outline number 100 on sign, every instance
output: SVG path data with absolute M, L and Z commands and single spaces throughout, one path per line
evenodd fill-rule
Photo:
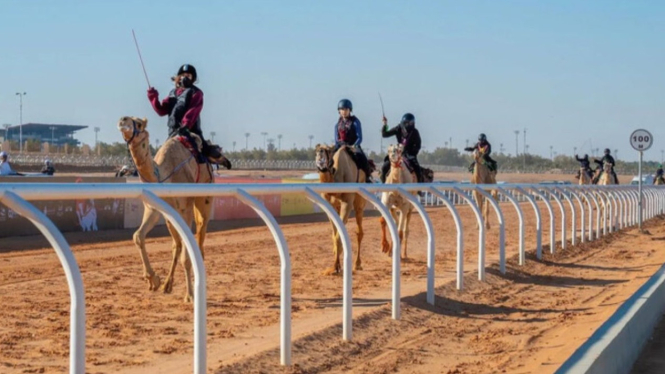
M 630 142 L 632 147 L 636 150 L 642 152 L 648 150 L 652 146 L 653 140 L 651 133 L 646 130 L 640 129 L 633 132 L 630 137 Z

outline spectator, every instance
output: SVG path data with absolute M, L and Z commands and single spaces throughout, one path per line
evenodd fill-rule
M 0 176 L 14 175 L 18 175 L 19 174 L 14 171 L 13 171 L 9 163 L 8 158 L 9 160 L 9 156 L 6 152 L 2 151 L 4 152 L 0 152 Z

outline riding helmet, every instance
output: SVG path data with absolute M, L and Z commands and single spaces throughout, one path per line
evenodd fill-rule
M 604 150 L 604 154 L 609 155 L 610 153 L 610 149 L 607 148 Z
M 487 139 L 486 135 L 483 133 L 481 133 L 478 138 L 479 141 L 486 141 Z
M 179 69 L 176 75 L 180 75 L 184 73 L 188 73 L 192 74 L 192 81 L 196 83 L 197 77 L 197 73 L 196 69 L 193 65 L 187 64 L 183 64 Z
M 410 113 L 405 113 L 402 118 L 401 123 L 406 126 L 415 126 L 415 117 L 414 115 Z
M 338 110 L 343 109 L 348 109 L 352 111 L 353 110 L 353 106 L 351 101 L 347 99 L 343 99 L 338 102 Z

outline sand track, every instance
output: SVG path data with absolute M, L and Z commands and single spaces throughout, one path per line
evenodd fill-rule
M 208 275 L 208 332 L 210 372 L 302 372 L 313 373 L 354 371 L 364 373 L 389 372 L 419 373 L 550 372 L 665 261 L 661 243 L 629 231 L 549 257 L 539 263 L 530 256 L 524 268 L 510 263 L 508 276 L 501 276 L 494 267 L 489 268 L 486 283 L 476 282 L 477 232 L 471 211 L 463 207 L 466 288 L 462 293 L 454 290 L 455 228 L 449 215 L 444 209 L 429 209 L 437 235 L 437 307 L 424 304 L 426 234 L 420 218 L 414 217 L 409 241 L 411 260 L 403 262 L 403 320 L 393 321 L 389 319 L 390 259 L 380 253 L 380 230 L 377 218 L 366 218 L 363 263 L 364 270 L 354 274 L 354 340 L 348 344 L 341 341 L 341 277 L 321 276 L 321 271 L 332 263 L 329 223 L 291 224 L 283 226 L 293 261 L 293 292 L 294 368 L 278 368 L 279 259 L 270 233 L 263 226 L 212 233 L 206 243 L 206 264 Z M 181 303 L 184 290 L 182 270 L 177 271 L 173 295 L 148 291 L 143 279 L 138 253 L 131 242 L 131 231 L 120 231 L 113 242 L 70 239 L 85 282 L 87 317 L 87 372 L 92 373 L 180 373 L 191 372 L 192 336 L 192 306 Z M 0 253 L 0 312 L 4 316 L 0 324 L 0 372 L 65 372 L 68 360 L 69 297 L 63 272 L 54 253 L 48 249 Z M 155 270 L 164 278 L 170 259 L 170 241 L 166 238 L 151 238 L 147 248 Z M 513 208 L 505 209 L 508 257 L 517 253 L 517 219 Z M 535 220 L 532 208 L 525 206 L 527 249 L 535 247 Z M 497 262 L 498 229 L 494 228 L 487 234 L 488 263 Z M 665 236 L 661 219 L 648 224 L 653 235 Z M 544 243 L 548 243 L 549 216 L 543 213 Z M 16 249 L 22 239 L 2 243 Z M 350 233 L 354 236 L 355 223 L 348 223 Z

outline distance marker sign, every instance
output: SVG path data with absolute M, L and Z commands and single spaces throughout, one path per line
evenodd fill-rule
M 649 131 L 642 129 L 638 129 L 633 132 L 630 137 L 630 143 L 633 148 L 638 151 L 642 152 L 648 150 L 652 146 L 653 142 L 653 137 Z

